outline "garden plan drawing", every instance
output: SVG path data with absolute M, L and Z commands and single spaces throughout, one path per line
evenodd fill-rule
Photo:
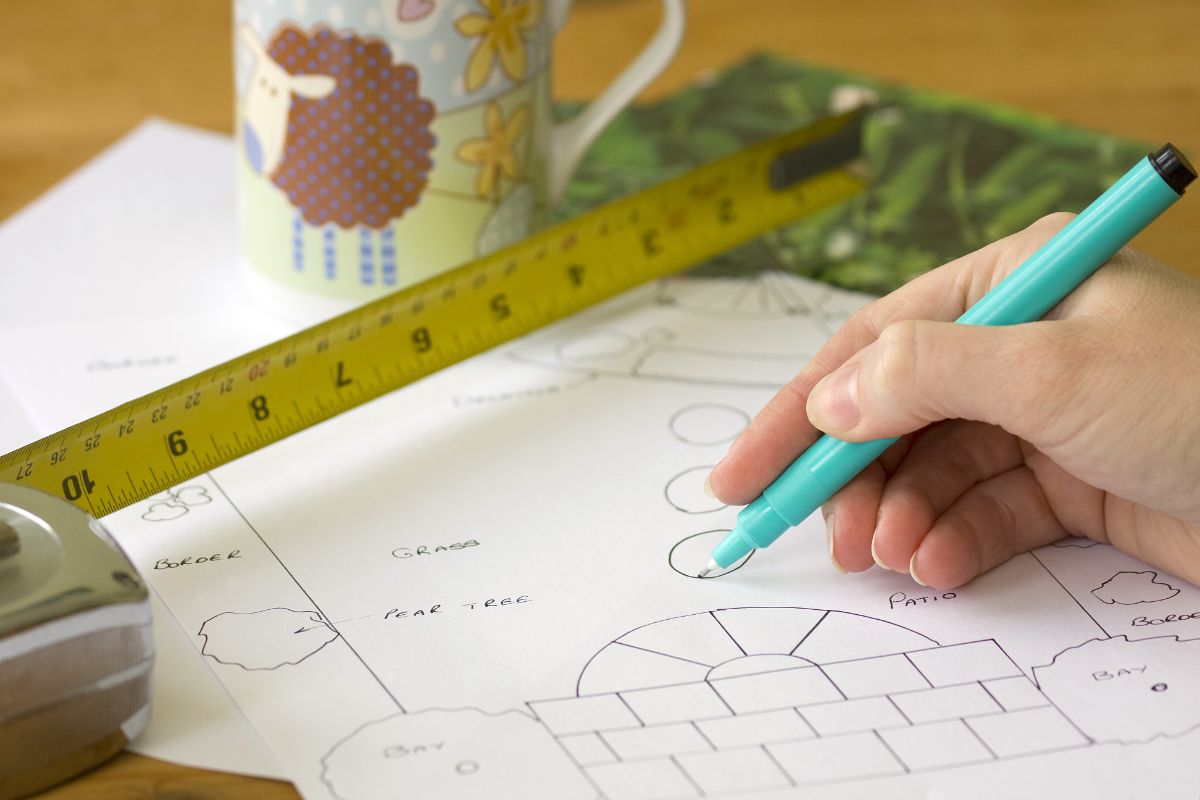
M 952 592 L 928 590 L 893 572 L 840 575 L 830 566 L 821 519 L 810 519 L 770 549 L 705 580 L 694 577 L 738 512 L 702 492 L 703 478 L 753 415 L 865 298 L 780 273 L 747 280 L 675 278 L 630 293 L 238 460 L 106 519 L 235 703 L 306 797 L 347 800 L 394 797 L 650 800 L 707 797 L 1193 797 L 1200 779 L 1200 589 L 1103 546 L 1044 546 Z

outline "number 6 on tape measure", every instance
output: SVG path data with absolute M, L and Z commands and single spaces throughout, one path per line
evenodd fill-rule
M 531 238 L 128 403 L 0 458 L 0 481 L 49 491 L 100 517 L 337 414 L 646 281 L 667 275 L 746 241 L 770 229 L 851 196 L 863 187 L 861 137 L 864 111 L 828 119 L 765 142 L 541 232 Z

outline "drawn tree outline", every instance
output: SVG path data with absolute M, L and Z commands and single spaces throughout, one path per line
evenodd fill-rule
M 1090 591 L 1095 598 L 1106 605 L 1134 605 L 1144 603 L 1160 602 L 1177 596 L 1181 590 L 1172 586 L 1164 581 L 1160 581 L 1158 572 L 1151 570 L 1136 571 L 1132 570 L 1121 570 Z M 1156 592 L 1162 596 L 1140 595 L 1141 591 Z M 1154 587 L 1163 587 L 1159 591 Z M 1149 576 L 1144 579 L 1140 576 Z
M 340 634 L 315 610 L 299 610 L 283 607 L 272 607 L 249 612 L 224 611 L 214 615 L 203 622 L 196 634 L 205 641 L 200 649 L 202 654 L 222 664 L 238 667 L 247 671 L 271 671 L 287 666 L 298 665 L 322 650 L 330 643 L 340 638 Z M 206 632 L 206 627 L 225 616 L 248 617 L 270 614 L 274 611 L 307 617 L 299 622 L 301 627 L 291 633 L 297 635 L 323 628 L 329 635 L 315 648 L 309 649 L 318 638 L 310 636 L 304 648 L 298 648 L 296 653 L 280 656 L 283 660 L 276 659 L 272 666 L 248 666 L 238 660 L 229 660 L 231 655 L 223 650 L 232 644 L 224 641 L 220 642 L 221 656 L 209 650 L 218 643 L 212 642 L 213 631 Z M 262 636 L 255 639 L 255 644 L 269 647 L 272 643 Z M 277 620 L 271 620 L 277 624 L 289 621 L 285 616 Z M 254 661 L 254 659 L 241 655 L 243 661 Z M 287 628 L 298 622 L 294 620 L 283 627 Z M 313 625 L 304 625 L 310 621 Z
M 562 753 L 558 742 L 531 712 L 513 709 L 493 712 L 474 707 L 449 708 L 433 707 L 419 711 L 401 712 L 363 723 L 331 745 L 320 759 L 320 779 L 332 796 L 344 800 L 366 800 L 378 797 L 379 773 L 384 769 L 403 772 L 415 758 L 423 761 L 412 768 L 425 780 L 432 779 L 438 786 L 407 787 L 411 790 L 435 788 L 436 796 L 475 800 L 484 798 L 537 796 L 545 782 L 572 785 L 557 797 L 563 800 L 593 800 L 596 790 Z M 363 758 L 383 761 L 372 768 L 362 769 Z M 455 740 L 459 733 L 464 742 Z
M 169 522 L 184 516 L 193 507 L 212 503 L 212 498 L 205 487 L 197 485 L 170 488 L 164 495 L 150 499 L 144 512 L 140 515 L 143 520 L 149 522 Z
M 1200 638 L 1183 639 L 1176 635 L 1167 635 L 1130 640 L 1127 635 L 1098 637 L 1064 649 L 1055 654 L 1048 663 L 1034 666 L 1031 671 L 1034 682 L 1086 734 L 1097 744 L 1140 745 L 1155 741 L 1180 738 L 1200 728 L 1200 676 L 1190 667 L 1179 667 L 1176 675 L 1182 680 L 1192 680 L 1192 685 L 1183 687 L 1191 695 L 1183 700 L 1166 693 L 1173 688 L 1179 688 L 1174 678 L 1170 682 L 1160 681 L 1161 673 L 1156 673 L 1149 681 L 1148 692 L 1137 693 L 1130 687 L 1138 685 L 1133 674 L 1096 679 L 1112 667 L 1114 660 L 1111 656 L 1096 659 L 1087 669 L 1103 665 L 1104 669 L 1090 674 L 1091 681 L 1077 680 L 1064 681 L 1068 688 L 1057 691 L 1048 690 L 1046 684 L 1052 670 L 1062 667 L 1066 659 L 1082 654 L 1085 650 L 1111 646 L 1132 650 L 1143 650 L 1149 647 L 1167 646 L 1170 642 L 1182 649 L 1194 642 L 1193 650 L 1200 652 Z M 1081 702 L 1078 696 L 1086 694 L 1098 694 L 1110 688 L 1121 693 L 1120 699 L 1141 697 L 1136 713 L 1129 713 L 1133 726 L 1160 726 L 1153 730 L 1132 734 L 1127 731 L 1112 736 L 1111 718 L 1122 713 L 1113 696 L 1087 697 Z M 1193 721 L 1184 723 L 1150 719 L 1153 710 L 1147 709 L 1146 702 L 1159 699 L 1166 715 L 1190 714 Z M 1150 660 L 1146 658 L 1126 658 L 1116 662 L 1146 667 Z M 1178 727 L 1173 732 L 1159 728 L 1173 724 Z M 1072 706 L 1079 702 L 1073 714 L 1063 705 Z M 1100 717 L 1098 723 L 1092 715 Z

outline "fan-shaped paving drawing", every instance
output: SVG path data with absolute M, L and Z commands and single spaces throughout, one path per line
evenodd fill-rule
M 754 656 L 770 655 L 797 659 L 798 666 L 880 656 L 937 646 L 935 641 L 902 626 L 846 612 L 793 608 L 738 608 L 689 615 L 656 622 L 630 631 L 592 657 L 578 682 L 579 694 L 659 686 L 672 675 L 669 666 L 677 669 L 676 683 L 695 679 L 695 666 L 705 666 L 703 678 L 716 667 Z M 654 677 L 644 678 L 628 669 L 625 651 L 632 648 L 654 655 L 664 668 L 655 672 Z
M 771 270 L 764 270 L 750 277 L 698 279 L 684 275 L 664 279 L 658 283 L 655 299 L 659 304 L 712 315 L 755 318 L 806 315 L 813 312 L 810 300 L 806 299 L 807 285 L 788 274 Z

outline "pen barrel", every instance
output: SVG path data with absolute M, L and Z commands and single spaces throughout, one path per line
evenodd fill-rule
M 1180 197 L 1185 187 L 1197 178 L 1195 170 L 1170 144 L 1138 163 L 1060 231 L 955 321 L 962 324 L 1003 325 L 1031 322 L 1042 317 Z M 800 523 L 885 451 L 899 437 L 854 443 L 824 435 L 801 455 L 739 515 L 734 529 L 713 552 L 718 566 L 726 567 L 756 547 L 767 547 L 789 528 Z
M 854 443 L 844 441 L 828 435 L 823 435 L 786 469 L 763 493 L 763 497 L 777 515 L 791 526 L 799 524 L 835 492 L 860 472 L 896 441 L 897 437 Z M 761 547 L 766 545 L 756 542 L 756 546 Z
M 1051 239 L 956 320 L 961 324 L 1004 325 L 1036 321 L 1056 305 L 1181 196 L 1165 182 L 1148 156 L 1132 168 Z

